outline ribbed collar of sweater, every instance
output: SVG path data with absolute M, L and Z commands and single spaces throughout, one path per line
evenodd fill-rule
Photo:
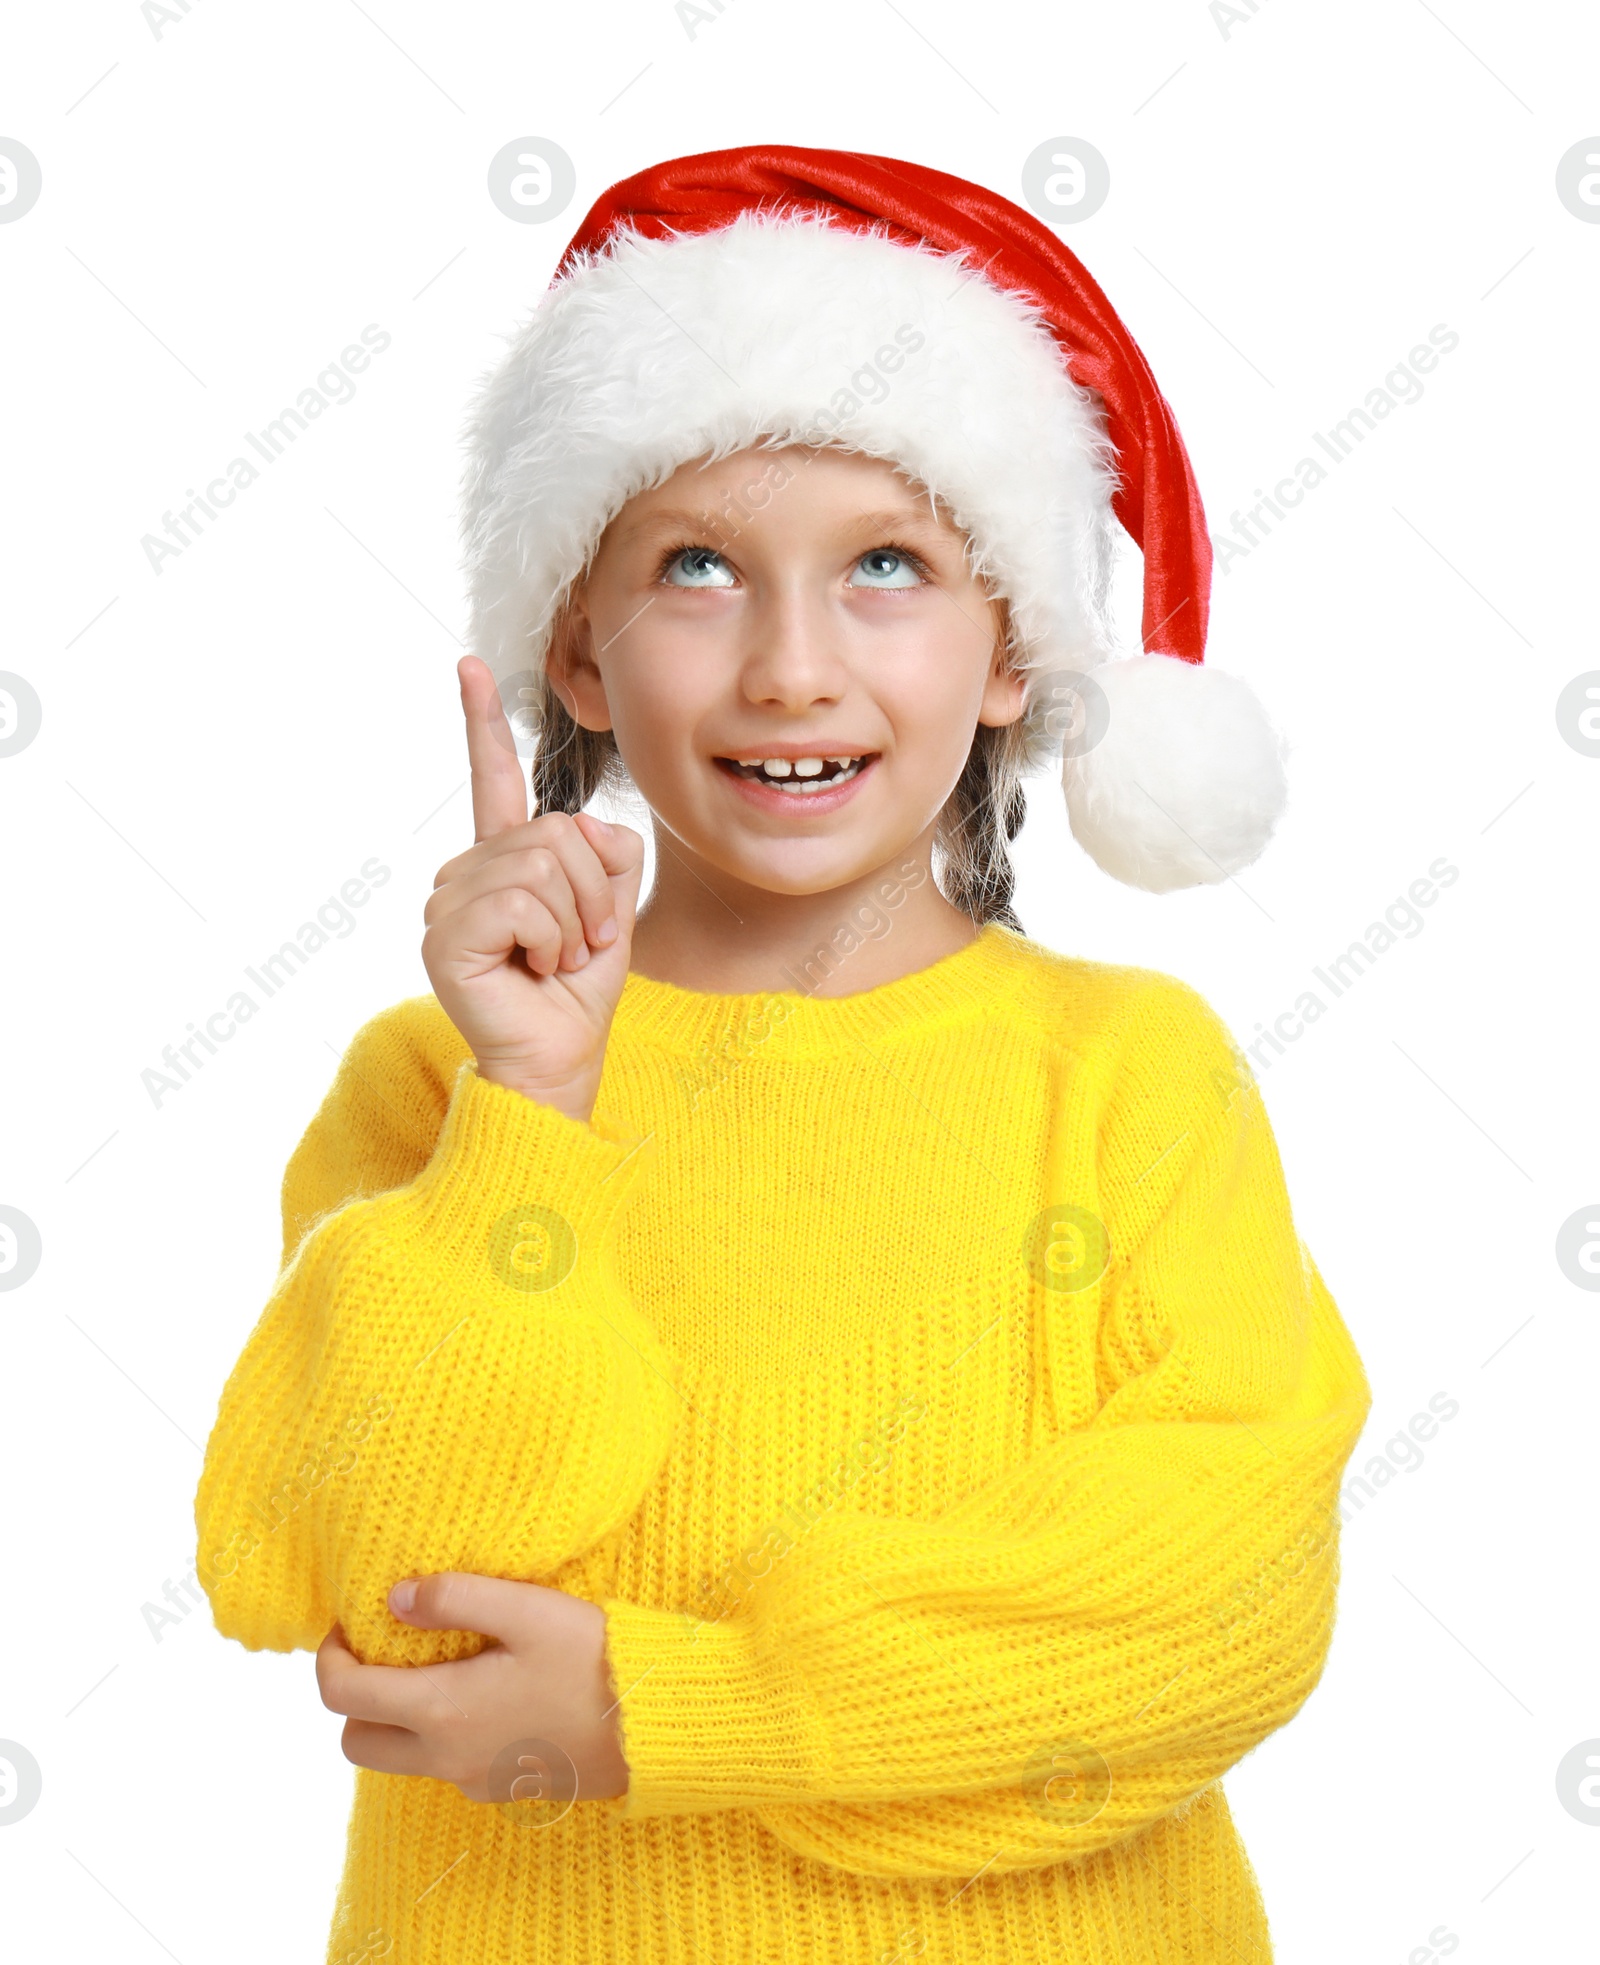
M 630 971 L 615 1015 L 618 1033 L 679 1054 L 760 1046 L 781 1031 L 780 1050 L 785 1057 L 830 1056 L 852 1041 L 873 1041 L 980 1014 L 1000 1003 L 1027 958 L 1027 938 L 991 921 L 968 945 L 919 971 L 856 993 L 824 995 L 815 993 L 826 966 L 814 960 L 808 970 L 799 959 L 781 968 L 770 990 L 730 994 L 706 994 Z M 851 952 L 830 951 L 834 977 L 848 986 Z

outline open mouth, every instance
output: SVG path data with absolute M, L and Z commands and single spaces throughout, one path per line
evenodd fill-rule
M 794 759 L 753 759 L 717 758 L 717 765 L 730 773 L 794 797 L 802 798 L 838 787 L 853 778 L 877 756 L 875 752 L 854 756 L 817 756 Z

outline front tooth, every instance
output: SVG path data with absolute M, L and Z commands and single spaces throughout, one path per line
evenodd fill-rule
M 795 775 L 802 777 L 812 777 L 820 775 L 824 767 L 824 760 L 819 757 L 808 757 L 796 760 L 794 765 Z
M 790 776 L 791 768 L 788 760 L 782 759 L 768 759 L 763 761 L 763 769 L 768 775 L 779 778 L 784 778 Z

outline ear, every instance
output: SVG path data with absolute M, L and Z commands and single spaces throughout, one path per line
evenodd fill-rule
M 546 679 L 570 717 L 582 727 L 597 731 L 610 729 L 612 725 L 604 684 L 593 654 L 592 627 L 580 588 L 573 590 L 563 605 L 553 627 L 545 664 Z
M 1007 666 L 1010 635 L 1010 614 L 1008 602 L 1000 599 L 991 603 L 996 626 L 995 641 L 978 718 L 980 724 L 995 727 L 1011 725 L 1020 720 L 1026 707 L 1027 676 Z

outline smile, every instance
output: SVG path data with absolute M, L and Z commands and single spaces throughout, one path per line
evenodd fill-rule
M 770 784 L 794 795 L 810 795 L 826 787 L 837 785 L 856 775 L 873 753 L 852 757 L 846 756 L 752 759 L 718 759 L 719 763 L 733 768 L 741 777 Z
M 745 793 L 770 809 L 780 805 L 817 804 L 830 808 L 846 796 L 845 787 L 855 785 L 877 761 L 878 753 L 863 753 L 855 756 L 821 755 L 792 758 L 716 758 L 715 763 L 724 774 L 734 779 Z

